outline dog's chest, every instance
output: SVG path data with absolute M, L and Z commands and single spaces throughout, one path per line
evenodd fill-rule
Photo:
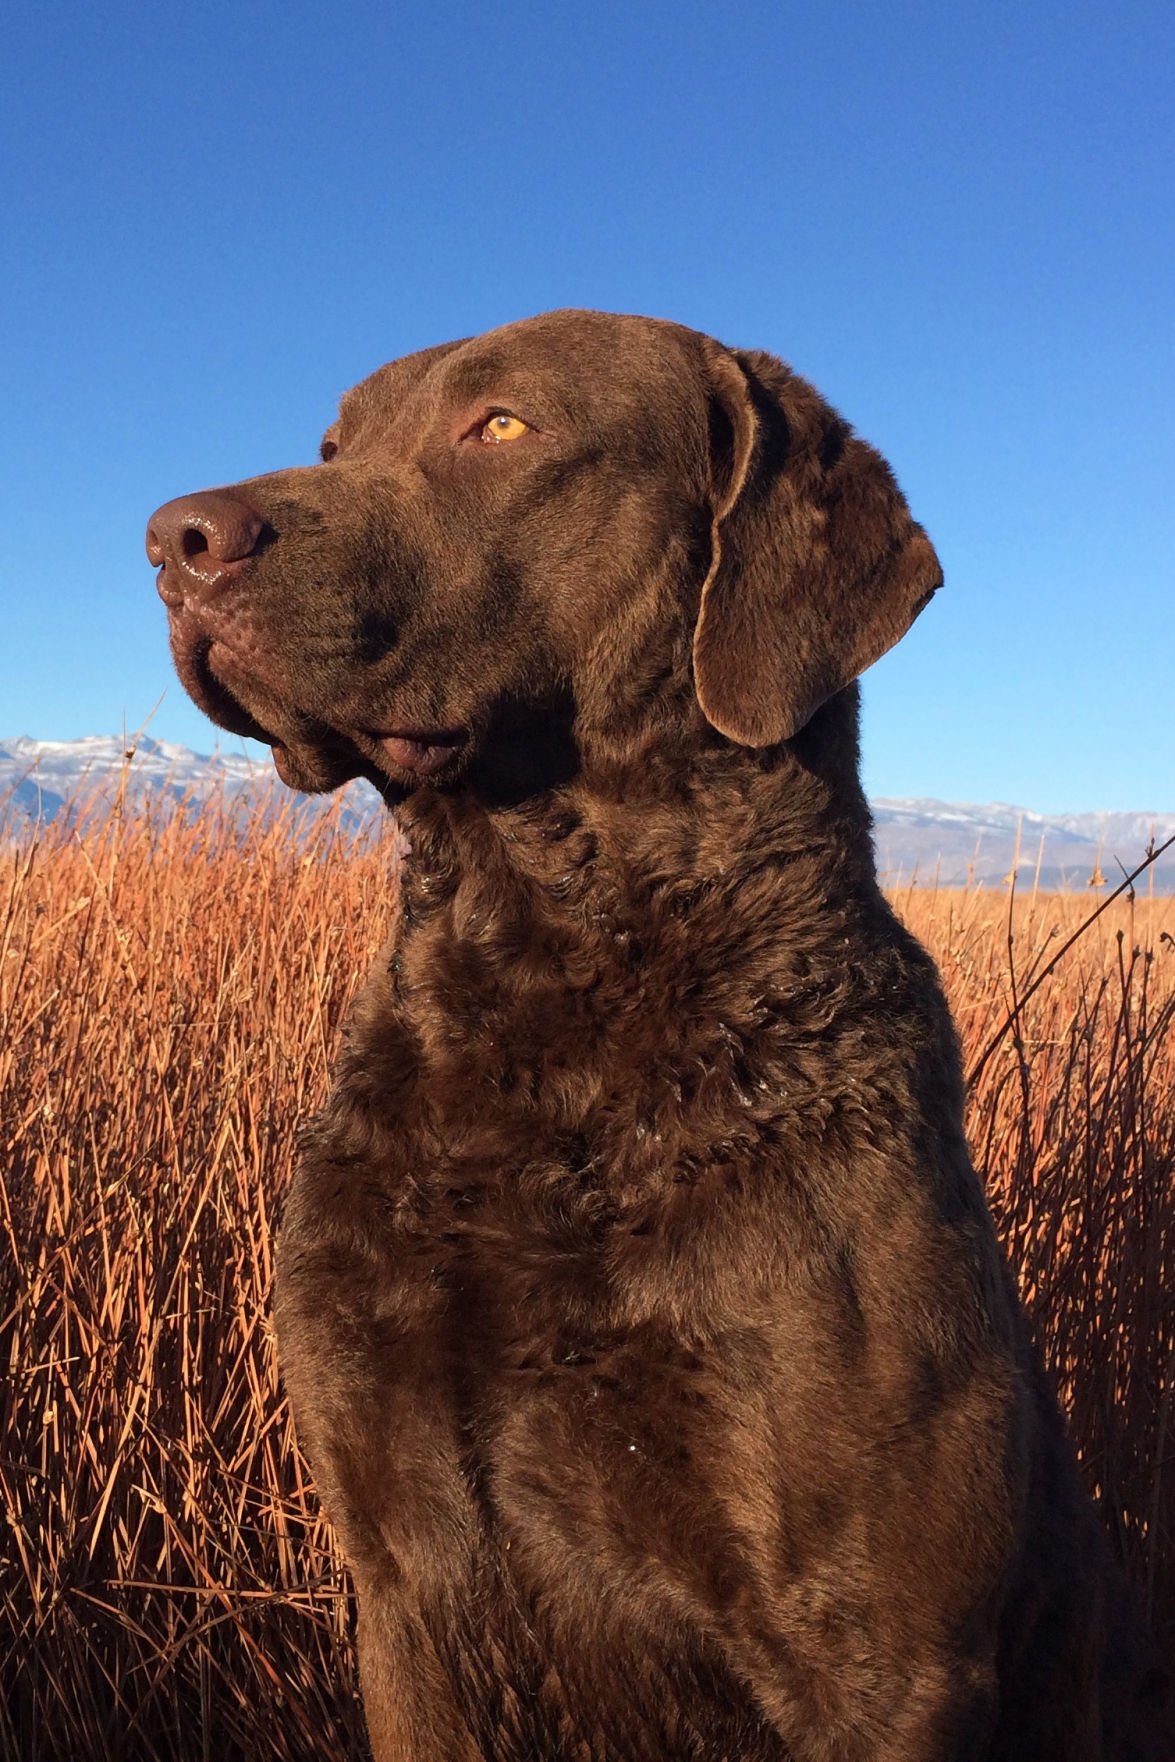
M 291 1197 L 279 1274 L 279 1334 L 286 1377 L 328 1501 L 362 1585 L 395 1572 L 401 1601 L 452 1641 L 452 1675 L 490 1654 L 499 1687 L 462 1689 L 463 1700 L 531 1710 L 514 1747 L 486 1736 L 487 1755 L 580 1754 L 555 1733 L 584 1732 L 585 1756 L 783 1757 L 690 1613 L 731 1601 L 744 1573 L 722 1489 L 748 1494 L 746 1466 L 773 1420 L 766 1365 L 779 1351 L 763 1320 L 786 1328 L 785 1293 L 801 1280 L 818 1229 L 804 1185 L 800 1141 L 836 1107 L 793 1033 L 791 1048 L 739 1018 L 713 962 L 569 964 L 542 951 L 520 951 L 521 981 L 459 941 L 438 949 L 433 971 L 390 972 L 359 1010 L 351 1066 Z M 592 1659 L 609 1659 L 610 1681 L 581 1677 Z M 657 1730 L 670 1704 L 683 1720 L 677 1737 Z M 431 1008 L 409 1012 L 402 991 L 418 1003 L 426 980 Z M 788 1125 L 780 1123 L 780 1084 L 789 1086 Z M 593 1708 L 617 1735 L 601 1738 Z
M 732 1467 L 740 1446 L 771 1422 L 762 1401 L 732 1397 L 731 1381 L 763 1390 L 755 1341 L 727 1338 L 702 1351 L 683 1344 L 664 1312 L 623 1329 L 609 1275 L 610 1231 L 577 1233 L 573 1206 L 531 1204 L 502 1215 L 487 1197 L 458 1207 L 459 1225 L 438 1195 L 434 1212 L 345 1271 L 337 1263 L 328 1288 L 283 1250 L 281 1339 L 287 1376 L 332 1516 L 340 1528 L 361 1589 L 396 1577 L 396 1606 L 426 1626 L 487 1756 L 583 1755 L 608 1759 L 739 1756 L 740 1762 L 782 1762 L 784 1754 L 693 1613 L 730 1598 L 740 1571 L 736 1542 L 716 1488 L 746 1481 Z
M 716 1409 L 699 1343 L 712 1342 L 728 1383 L 743 1374 L 734 1340 L 746 1341 L 806 1268 L 821 1221 L 814 1215 L 808 1137 L 826 1136 L 838 1100 L 798 1046 L 740 1019 L 711 964 L 664 958 L 594 964 L 591 946 L 573 968 L 539 950 L 516 985 L 468 938 L 435 945 L 425 1004 L 419 958 L 405 1004 L 403 974 L 380 976 L 360 1006 L 340 1087 L 311 1148 L 287 1213 L 280 1305 L 290 1318 L 281 1331 L 286 1373 L 306 1391 L 298 1401 L 331 1405 L 333 1387 L 363 1392 L 366 1439 L 385 1439 L 390 1474 L 422 1411 L 445 1427 L 451 1468 L 506 1489 L 559 1446 L 577 1474 L 599 1482 L 601 1502 L 621 1520 L 638 1495 L 655 1505 L 659 1477 L 676 1484 L 696 1430 L 698 1460 L 713 1452 L 707 1429 L 729 1430 L 729 1417 Z M 671 1010 L 666 987 L 675 972 L 681 994 Z

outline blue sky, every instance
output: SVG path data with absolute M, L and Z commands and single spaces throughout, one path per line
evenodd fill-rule
M 1171 433 L 1175 382 L 1175 31 L 1162 4 L 837 4 L 347 5 L 205 1 L 195 8 L 47 3 L 8 18 L 0 103 L 0 396 L 3 402 L 0 733 L 62 738 L 138 725 L 164 694 L 151 731 L 207 751 L 214 735 L 174 682 L 141 535 L 151 508 L 174 494 L 310 459 L 340 392 L 386 358 L 557 305 L 584 305 L 669 316 L 737 344 L 770 348 L 806 375 L 887 455 L 942 555 L 948 584 L 908 638 L 865 678 L 865 780 L 873 793 L 1019 802 L 1043 810 L 1175 807 L 1175 528 Z

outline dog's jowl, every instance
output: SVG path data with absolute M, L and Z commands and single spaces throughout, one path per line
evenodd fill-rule
M 281 1356 L 299 1427 L 359 1589 L 361 1687 L 378 1762 L 1172 1762 L 1149 1648 L 1103 1548 L 966 1151 L 957 1045 L 934 968 L 878 892 L 857 758 L 857 676 L 900 638 L 940 585 L 939 562 L 880 456 L 779 360 L 651 319 L 562 311 L 392 362 L 346 395 L 318 463 L 167 502 L 147 535 L 183 684 L 219 725 L 267 741 L 282 779 L 303 791 L 368 777 L 403 825 L 409 850 L 390 940 L 355 1008 L 327 1107 L 310 1129 L 281 1234 L 276 1308 Z

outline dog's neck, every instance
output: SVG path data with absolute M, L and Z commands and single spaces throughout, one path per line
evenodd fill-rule
M 640 758 L 588 760 L 570 780 L 515 803 L 488 802 L 474 790 L 446 793 L 421 790 L 397 810 L 408 847 L 404 878 L 402 940 L 464 942 L 472 959 L 491 964 L 527 961 L 528 943 L 549 936 L 568 952 L 593 946 L 596 961 L 629 960 L 632 938 L 643 946 L 698 913 L 727 918 L 723 940 L 733 961 L 739 959 L 737 925 L 744 922 L 747 945 L 762 943 L 763 926 L 746 906 L 758 888 L 772 890 L 781 959 L 790 947 L 800 959 L 844 934 L 844 921 L 878 901 L 868 812 L 858 777 L 856 690 L 830 701 L 796 741 L 764 753 L 741 748 L 716 736 L 650 743 Z
M 875 880 L 867 809 L 857 778 L 855 693 L 846 693 L 820 711 L 821 723 L 785 747 L 761 754 L 707 737 L 675 750 L 647 751 L 641 763 L 586 765 L 567 782 L 513 805 L 491 805 L 471 792 L 419 791 L 396 811 L 408 845 L 401 881 L 399 919 L 389 949 L 357 1003 L 339 1075 L 352 1120 L 361 1118 L 392 1156 L 411 1119 L 452 1123 L 454 1093 L 470 1095 L 468 1130 L 479 1143 L 496 1120 L 524 1112 L 531 1131 L 567 1132 L 609 1110 L 611 1097 L 644 1095 L 652 1111 L 692 1092 L 703 1071 L 711 1082 L 772 1083 L 764 1032 L 783 1018 L 814 1046 L 837 1015 L 860 1008 L 880 968 L 875 951 L 897 933 Z

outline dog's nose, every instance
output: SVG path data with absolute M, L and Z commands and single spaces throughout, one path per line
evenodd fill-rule
M 159 590 L 164 599 L 195 593 L 196 597 L 211 598 L 238 577 L 262 546 L 268 530 L 264 516 L 234 491 L 216 490 L 178 498 L 161 506 L 150 518 L 145 539 L 149 561 L 160 569 Z

